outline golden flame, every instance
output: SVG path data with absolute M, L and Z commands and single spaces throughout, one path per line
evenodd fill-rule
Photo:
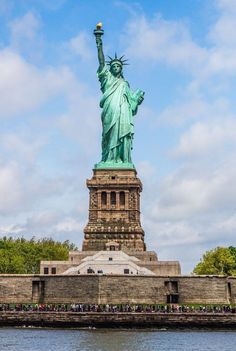
M 96 25 L 96 29 L 99 30 L 102 28 L 102 22 L 100 22 Z

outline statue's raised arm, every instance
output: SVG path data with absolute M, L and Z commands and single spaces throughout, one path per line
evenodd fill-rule
M 116 54 L 114 58 L 109 57 L 109 60 L 106 66 L 102 45 L 102 36 L 104 33 L 101 22 L 99 23 L 94 31 L 98 53 L 99 68 L 97 73 L 101 86 L 101 90 L 103 94 L 100 102 L 100 106 L 102 109 L 102 113 L 101 117 L 103 130 L 102 135 L 102 160 L 94 167 L 101 169 L 133 169 L 134 167 L 131 158 L 131 154 L 134 131 L 134 117 L 137 113 L 138 107 L 142 102 L 144 98 L 144 92 L 138 89 L 133 93 L 128 83 L 124 78 L 123 73 L 123 66 L 126 65 L 126 61 L 122 55 L 119 59 Z
M 104 33 L 104 31 L 102 29 L 102 24 L 101 22 L 96 25 L 96 29 L 94 30 L 94 34 L 96 39 L 96 43 L 98 52 L 99 70 L 100 71 L 102 70 L 105 64 L 105 60 L 103 50 L 102 36 Z

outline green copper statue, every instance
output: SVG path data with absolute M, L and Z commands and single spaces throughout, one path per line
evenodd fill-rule
M 133 93 L 130 88 L 128 82 L 124 79 L 122 70 L 126 60 L 123 60 L 123 56 L 119 59 L 116 54 L 115 57 L 108 62 L 109 67 L 106 65 L 102 45 L 102 38 L 103 32 L 101 23 L 99 23 L 94 31 L 97 46 L 99 66 L 97 74 L 100 82 L 103 95 L 100 102 L 100 106 L 102 109 L 102 115 L 101 115 L 103 131 L 102 136 L 102 158 L 101 162 L 95 165 L 95 168 L 134 168 L 131 158 L 132 141 L 134 133 L 134 115 L 137 113 L 138 107 L 142 102 L 144 98 L 144 92 L 138 90 Z

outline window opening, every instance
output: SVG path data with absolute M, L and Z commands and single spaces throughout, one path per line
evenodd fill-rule
M 125 205 L 125 192 L 121 191 L 123 192 L 120 192 L 120 205 L 123 206 Z
M 107 193 L 106 192 L 102 192 L 101 195 L 101 197 L 102 205 L 106 205 L 107 203 Z
M 49 268 L 48 267 L 44 267 L 44 274 L 49 274 Z
M 115 192 L 111 192 L 111 205 L 116 205 L 116 193 Z

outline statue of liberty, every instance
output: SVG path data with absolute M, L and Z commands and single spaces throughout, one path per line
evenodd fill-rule
M 142 102 L 144 98 L 144 92 L 137 90 L 136 92 L 132 92 L 127 81 L 123 78 L 123 67 L 127 62 L 122 57 L 118 58 L 116 54 L 114 58 L 109 57 L 110 61 L 106 62 L 105 61 L 102 44 L 102 36 L 104 32 L 101 28 L 103 24 L 99 23 L 94 31 L 97 46 L 99 66 L 97 73 L 103 95 L 100 102 L 100 106 L 102 109 L 101 117 L 103 130 L 102 135 L 102 161 L 95 165 L 95 168 L 134 168 L 131 158 L 131 154 L 134 131 L 134 117 L 137 113 L 138 107 Z

